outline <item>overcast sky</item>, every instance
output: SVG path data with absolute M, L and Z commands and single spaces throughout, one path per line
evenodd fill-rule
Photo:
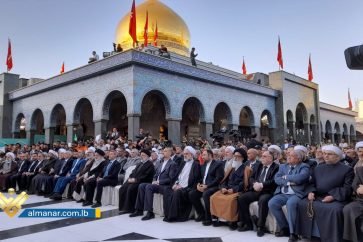
M 278 65 L 276 60 L 278 35 L 280 35 L 282 45 L 285 71 L 307 78 L 307 68 L 309 52 L 312 56 L 314 82 L 319 84 L 321 101 L 344 107 L 348 106 L 347 91 L 350 87 L 353 100 L 363 98 L 363 71 L 352 71 L 345 66 L 344 51 L 347 47 L 363 44 L 363 17 L 362 13 L 363 1 L 319 0 L 290 1 L 292 0 L 260 1 L 230 0 L 226 1 L 216 0 L 160 0 L 179 14 L 189 26 L 192 46 L 196 47 L 199 59 L 236 71 L 241 71 L 241 62 L 244 55 L 248 73 L 257 72 L 269 73 L 278 70 Z M 112 49 L 116 27 L 121 18 L 130 10 L 132 0 L 76 0 L 51 1 L 47 0 L 0 0 L 1 5 L 0 24 L 0 72 L 4 72 L 8 37 L 12 39 L 14 67 L 12 71 L 26 78 L 34 77 L 47 78 L 58 74 L 64 60 L 66 71 L 86 64 L 92 50 L 101 53 Z M 144 0 L 136 0 L 137 5 Z

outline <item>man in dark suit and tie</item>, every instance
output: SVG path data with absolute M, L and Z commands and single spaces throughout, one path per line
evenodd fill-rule
M 83 152 L 73 152 L 74 159 L 70 170 L 68 172 L 66 176 L 59 177 L 56 183 L 55 187 L 53 191 L 53 195 L 49 198 L 51 199 L 58 200 L 62 200 L 62 195 L 68 183 L 69 183 L 76 179 L 76 176 L 86 161 L 83 157 Z
M 23 191 L 24 189 L 22 186 L 21 182 L 21 178 L 24 172 L 25 173 L 27 171 L 30 164 L 29 160 L 25 158 L 27 158 L 27 154 L 25 153 L 21 153 L 20 155 L 20 159 L 18 163 L 18 168 L 17 173 L 16 173 L 10 177 L 10 184 L 12 188 L 16 189 L 16 185 L 18 182 L 18 191 Z
M 280 231 L 275 233 L 276 237 L 290 236 L 289 241 L 297 241 L 297 236 L 295 232 L 296 228 L 297 210 L 299 201 L 306 196 L 306 187 L 310 177 L 309 170 L 309 165 L 302 162 L 305 158 L 305 153 L 299 150 L 292 150 L 288 153 L 287 162 L 289 163 L 280 165 L 279 170 L 275 176 L 275 182 L 278 186 L 272 199 L 269 201 L 268 206 L 275 218 L 280 229 Z M 288 220 L 284 214 L 282 208 L 286 203 Z
M 189 198 L 197 212 L 198 216 L 196 219 L 197 222 L 203 221 L 203 225 L 208 226 L 212 224 L 212 220 L 210 210 L 210 198 L 215 192 L 219 190 L 219 185 L 222 180 L 224 176 L 224 166 L 221 162 L 213 160 L 213 152 L 210 150 L 203 150 L 202 156 L 205 162 L 201 168 L 201 178 L 196 188 L 189 192 Z M 203 207 L 200 198 L 203 197 L 205 208 Z
M 117 151 L 115 150 L 110 150 L 109 153 L 109 160 L 108 164 L 104 167 L 103 171 L 100 175 L 95 182 L 96 188 L 96 203 L 91 206 L 92 208 L 96 208 L 102 206 L 101 201 L 103 189 L 103 187 L 108 186 L 116 186 L 118 182 L 118 174 L 121 168 L 120 164 L 117 160 Z
M 29 187 L 31 179 L 34 175 L 34 171 L 38 164 L 38 154 L 35 152 L 31 154 L 31 158 L 29 162 L 30 163 L 28 169 L 24 172 L 23 173 L 21 177 L 18 181 L 19 191 L 18 189 L 17 194 L 19 194 L 23 191 L 27 190 Z
M 135 208 L 136 209 L 134 213 L 130 214 L 130 217 L 143 216 L 143 211 L 147 211 L 147 215 L 142 218 L 142 220 L 149 220 L 154 218 L 153 207 L 153 201 L 154 193 L 159 193 L 163 194 L 166 187 L 171 185 L 171 183 L 175 176 L 177 171 L 178 167 L 176 163 L 172 161 L 171 157 L 172 153 L 172 148 L 167 147 L 163 151 L 164 157 L 162 163 L 157 168 L 152 184 L 148 183 L 143 183 L 139 185 Z
M 238 230 L 242 232 L 252 230 L 253 226 L 250 217 L 249 206 L 253 201 L 258 201 L 259 208 L 258 210 L 259 212 L 257 224 L 257 236 L 261 238 L 264 234 L 266 220 L 268 213 L 268 202 L 271 198 L 276 188 L 274 177 L 280 167 L 274 162 L 273 154 L 266 150 L 262 155 L 260 163 L 256 166 L 249 183 L 250 185 L 249 189 L 246 193 L 242 193 L 238 199 L 239 213 L 239 220 L 243 226 L 239 227 Z

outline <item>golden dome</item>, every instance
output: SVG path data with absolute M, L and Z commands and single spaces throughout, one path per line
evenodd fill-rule
M 136 5 L 137 27 L 137 39 L 140 45 L 144 42 L 144 29 L 146 18 L 146 12 L 148 11 L 149 18 L 148 37 L 148 42 L 153 43 L 154 35 L 154 31 L 157 21 L 158 33 L 157 45 L 159 46 L 162 44 L 166 46 L 168 50 L 179 54 L 189 56 L 190 40 L 190 34 L 187 25 L 181 17 L 171 9 L 164 4 L 157 0 L 146 0 L 145 2 L 137 6 Z M 129 27 L 130 11 L 122 19 L 119 23 L 116 30 L 116 37 L 115 42 L 121 45 L 124 50 L 131 49 L 133 46 L 133 41 L 129 34 Z M 131 3 L 130 8 L 131 10 Z

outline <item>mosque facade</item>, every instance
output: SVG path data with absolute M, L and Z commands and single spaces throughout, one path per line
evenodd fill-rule
M 243 139 L 255 133 L 258 137 L 276 143 L 282 143 L 284 139 L 291 138 L 302 144 L 318 143 L 329 139 L 333 142 L 337 143 L 344 139 L 350 143 L 356 140 L 355 122 L 356 112 L 324 103 L 319 101 L 319 85 L 285 71 L 278 71 L 266 74 L 260 73 L 245 75 L 205 62 L 197 61 L 197 67 L 191 65 L 188 55 L 190 46 L 190 36 L 188 28 L 182 19 L 168 7 L 156 0 L 149 0 L 137 7 L 139 24 L 144 22 L 142 14 L 148 8 L 149 16 L 158 15 L 158 28 L 159 44 L 165 45 L 170 51 L 170 58 L 161 57 L 154 53 L 133 49 L 124 24 L 128 21 L 128 14 L 121 20 L 116 31 L 116 42 L 121 44 L 124 51 L 48 79 L 10 91 L 6 91 L 3 102 L 2 123 L 1 129 L 2 137 L 27 138 L 31 144 L 40 138 L 49 143 L 62 139 L 72 142 L 76 136 L 78 139 L 94 137 L 100 134 L 104 137 L 109 130 L 116 127 L 120 133 L 134 139 L 142 128 L 154 137 L 162 137 L 179 144 L 185 137 L 200 137 L 212 140 L 211 135 L 222 131 L 225 138 L 236 139 L 236 131 Z M 10 82 L 19 79 L 18 75 L 3 73 L 0 77 L 3 88 Z M 152 43 L 153 35 L 151 30 L 149 37 Z M 169 26 L 163 22 L 172 22 Z

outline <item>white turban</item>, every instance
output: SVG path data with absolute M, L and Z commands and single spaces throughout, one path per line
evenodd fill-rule
M 58 151 L 58 153 L 66 153 L 66 150 L 62 148 L 61 147 Z
M 152 152 L 158 153 L 158 149 L 154 148 L 152 148 Z
M 298 145 L 294 147 L 294 150 L 299 150 L 305 153 L 306 156 L 308 153 L 308 151 L 306 147 L 301 145 Z
M 357 143 L 355 147 L 355 149 L 357 152 L 359 148 L 363 148 L 363 141 L 361 141 Z
M 235 147 L 231 146 L 228 146 L 224 149 L 229 149 L 233 154 L 235 150 Z
M 89 147 L 86 152 L 87 153 L 91 153 L 89 152 L 95 153 L 95 150 L 97 150 L 93 147 Z
M 189 146 L 186 146 L 184 149 L 184 151 L 190 152 L 194 157 L 196 155 L 196 151 L 193 147 Z
M 7 151 L 6 156 L 10 156 L 12 159 L 13 161 L 15 158 L 15 154 L 12 152 L 8 152 Z
M 339 148 L 333 145 L 325 145 L 327 146 L 323 146 L 322 149 L 323 152 L 329 151 L 333 152 L 338 155 L 340 159 L 343 159 L 343 151 Z
M 53 155 L 58 158 L 58 153 L 53 150 L 49 150 L 48 153 Z M 60 151 L 60 153 L 61 153 L 61 152 Z
M 268 147 L 268 151 L 269 151 L 273 153 L 279 152 L 277 153 L 279 154 L 283 153 L 282 152 L 281 148 L 279 146 L 275 145 L 271 145 Z

